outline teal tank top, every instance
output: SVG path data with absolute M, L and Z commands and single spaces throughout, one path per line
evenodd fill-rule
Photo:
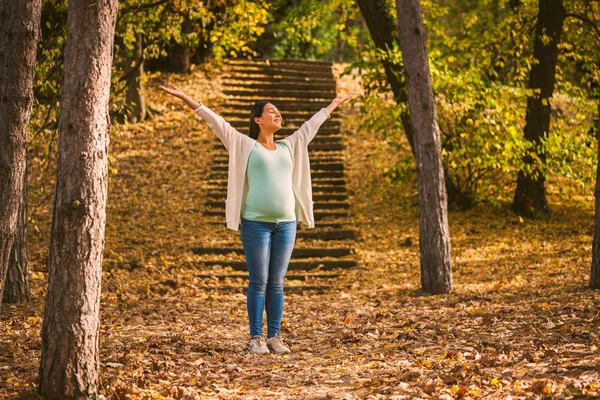
M 282 143 L 276 143 L 276 149 L 272 151 L 268 150 L 257 141 L 250 154 L 246 171 L 246 181 L 248 185 L 248 190 L 245 197 L 242 215 L 244 219 L 256 221 L 276 223 L 296 220 L 295 209 L 295 199 L 292 186 L 292 178 L 293 162 L 289 151 L 286 145 Z

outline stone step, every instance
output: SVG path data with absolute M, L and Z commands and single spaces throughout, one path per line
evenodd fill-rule
M 316 60 L 290 59 L 274 59 L 254 60 L 240 59 L 232 60 L 228 60 L 227 65 L 253 65 L 280 66 L 285 65 L 308 66 L 314 68 L 327 68 L 331 69 L 333 64 L 331 61 L 323 60 Z
M 318 183 L 313 182 L 312 189 L 314 193 L 320 193 L 333 194 L 346 193 L 348 188 L 343 184 L 336 185 L 332 184 L 328 184 L 325 182 L 316 182 Z
M 317 136 L 312 140 L 310 144 L 312 145 L 335 144 L 343 144 L 343 138 L 340 134 L 335 135 L 331 134 L 332 135 L 323 135 L 317 134 Z M 243 128 L 233 126 L 240 132 Z M 221 141 L 215 143 L 221 145 Z M 275 140 L 281 140 L 279 138 L 275 138 Z
M 351 255 L 351 251 L 347 248 L 317 248 L 313 247 L 309 248 L 296 248 L 293 249 L 292 258 L 309 258 L 328 257 L 337 258 Z M 242 247 L 195 247 L 190 249 L 194 254 L 201 255 L 225 255 L 233 253 L 237 255 L 244 255 L 244 251 Z
M 286 274 L 285 279 L 288 280 L 306 281 L 314 279 L 335 279 L 340 277 L 342 275 L 333 273 L 323 274 Z M 219 280 L 234 279 L 239 279 L 248 280 L 249 277 L 248 274 L 216 274 L 204 273 L 193 275 L 196 277 L 203 279 L 215 279 Z
M 347 193 L 347 188 L 343 185 L 330 185 L 317 183 L 313 182 L 312 189 L 313 195 L 317 193 L 330 194 L 342 194 Z M 225 180 L 215 180 L 215 186 L 209 187 L 206 189 L 211 190 L 215 190 L 226 191 L 227 183 Z
M 341 222 L 334 222 L 331 221 L 327 222 L 321 222 L 314 228 L 309 228 L 305 225 L 304 224 L 300 224 L 298 228 L 298 232 L 305 231 L 315 231 L 315 230 L 319 231 L 328 230 L 328 231 L 333 230 L 339 230 L 345 227 L 346 227 L 347 223 L 345 222 L 339 221 Z
M 293 79 L 289 79 L 294 82 L 305 81 L 323 82 L 331 81 L 332 77 L 331 72 L 323 71 L 310 71 L 303 69 L 292 70 L 288 68 L 274 68 L 270 69 L 264 68 L 242 68 L 236 67 L 229 70 L 227 73 L 228 78 L 238 80 L 250 81 L 275 79 L 279 78 L 283 81 L 287 81 L 291 75 L 289 72 L 293 72 Z
M 308 146 L 309 151 L 310 150 L 329 151 L 340 151 L 345 149 L 346 148 L 344 144 L 340 143 L 329 143 L 323 144 L 317 143 L 313 144 L 312 141 Z
M 346 183 L 345 179 L 341 178 L 330 178 L 326 176 L 312 176 L 312 183 L 324 186 L 344 186 Z M 210 173 L 208 178 L 208 182 L 212 184 L 226 186 L 227 173 L 221 172 L 215 173 Z
M 311 162 L 310 166 L 312 171 L 344 171 L 344 163 L 335 163 Z M 213 161 L 211 170 L 216 172 L 217 171 L 228 171 L 228 160 L 220 160 L 218 161 Z
M 297 234 L 304 231 L 308 231 L 312 232 L 319 231 L 319 232 L 324 231 L 339 230 L 347 225 L 346 223 L 342 222 L 333 222 L 330 221 L 326 222 L 321 222 L 317 224 L 315 228 L 309 228 L 303 224 L 298 224 L 297 230 Z M 205 221 L 206 224 L 211 225 L 217 226 L 225 229 L 225 224 L 223 220 L 215 221 Z M 228 234 L 230 232 L 235 234 L 235 232 L 228 230 Z
M 284 119 L 285 123 L 290 123 L 290 121 L 300 121 L 300 125 L 311 117 L 321 109 L 319 109 L 312 111 L 299 110 L 289 111 L 285 109 L 279 109 Z M 228 121 L 238 120 L 242 120 L 249 123 L 250 111 L 250 106 L 247 110 L 238 108 L 236 109 L 228 109 L 222 108 L 219 114 Z M 327 124 L 341 124 L 342 120 L 339 116 L 339 114 L 333 114 L 330 119 L 326 120 Z
M 327 194 L 323 195 L 319 194 L 313 194 L 313 201 L 317 202 L 338 201 L 344 201 L 348 200 L 348 194 Z M 214 191 L 206 194 L 206 197 L 215 201 L 220 201 L 224 202 L 226 198 L 226 191 L 220 191 L 218 192 Z
M 321 109 L 326 107 L 331 103 L 331 99 L 325 101 L 321 100 L 315 100 L 311 99 L 300 101 L 287 98 L 282 98 L 278 100 L 274 99 L 265 99 L 263 100 L 271 101 L 279 108 L 281 112 L 295 112 L 309 115 L 313 115 Z M 241 113 L 242 112 L 246 112 L 249 114 L 251 107 L 256 100 L 248 100 L 230 99 L 219 106 L 222 112 L 228 111 Z M 336 113 L 331 117 L 336 119 Z
M 345 145 L 341 143 L 328 143 L 324 144 L 311 142 L 308 147 L 309 151 L 309 155 L 312 152 L 335 152 L 336 155 L 341 151 L 345 149 Z M 224 149 L 224 145 L 220 142 L 213 145 L 213 149 L 218 150 Z M 241 133 L 246 134 L 243 130 Z M 292 130 L 289 134 L 293 134 Z
M 338 178 L 344 178 L 344 171 L 316 171 L 311 173 L 312 180 L 317 181 L 321 179 Z M 223 170 L 217 170 L 216 172 L 212 172 L 208 175 L 209 179 L 227 179 L 227 169 Z
M 311 150 L 318 151 L 340 151 L 345 149 L 345 145 L 341 143 L 329 143 L 325 144 L 315 143 L 310 143 L 308 147 L 309 151 Z M 218 143 L 213 145 L 213 149 L 220 149 L 224 148 L 223 144 L 222 143 Z
M 314 210 L 340 210 L 349 208 L 349 204 L 346 202 L 316 202 L 315 200 L 314 206 Z M 215 210 L 222 210 L 224 213 L 225 207 L 225 201 L 206 201 L 205 204 L 208 207 Z
M 356 232 L 350 229 L 340 230 L 321 231 L 313 229 L 301 232 L 297 232 L 296 238 L 308 239 L 321 240 L 325 241 L 336 240 L 341 240 L 356 239 Z
M 298 129 L 315 114 L 306 112 L 302 115 L 298 117 L 288 117 L 284 109 L 282 112 L 283 122 L 282 129 L 292 129 L 296 130 Z M 249 124 L 249 116 L 247 115 L 238 117 L 224 116 L 224 118 L 229 124 L 235 128 L 246 128 Z M 341 121 L 334 119 L 335 120 L 327 119 L 320 128 L 334 128 L 340 131 L 341 129 Z
M 309 88 L 286 89 L 272 88 L 263 90 L 259 89 L 231 88 L 222 90 L 223 94 L 230 97 L 243 96 L 247 97 L 258 96 L 263 98 L 274 97 L 272 98 L 283 97 L 300 99 L 307 98 L 315 98 L 313 99 L 322 98 L 334 98 L 337 96 L 337 92 L 333 89 L 316 89 L 308 87 Z
M 284 291 L 286 294 L 291 294 L 302 295 L 306 293 L 311 293 L 322 294 L 332 290 L 332 287 L 327 285 L 314 285 L 292 286 L 288 285 L 284 287 Z M 212 291 L 224 293 L 239 293 L 245 295 L 247 291 L 247 287 L 245 286 L 221 285 L 213 286 L 202 288 L 208 291 Z
M 287 129 L 298 130 L 312 115 L 307 113 L 300 118 L 295 118 L 291 119 L 287 118 L 285 114 L 283 116 L 283 125 L 282 129 Z M 243 118 L 224 117 L 229 124 L 233 127 L 237 129 L 248 129 L 249 125 L 249 117 L 247 116 L 241 117 Z M 339 132 L 341 129 L 341 125 L 340 121 L 335 121 L 328 120 L 320 127 L 324 128 L 335 129 Z
M 339 218 L 348 216 L 347 210 L 339 211 L 320 211 L 316 210 L 318 211 L 314 211 L 314 215 L 315 221 L 320 221 L 329 218 Z M 203 211 L 203 214 L 207 216 L 216 216 L 224 218 L 225 216 L 225 209 L 209 209 Z
M 285 65 L 277 66 L 255 65 L 236 65 L 228 67 L 228 76 L 240 79 L 254 77 L 257 75 L 264 75 L 268 76 L 272 75 L 277 76 L 287 76 L 292 75 L 301 78 L 325 78 L 333 79 L 333 74 L 331 68 L 318 68 L 302 66 Z
M 326 126 L 322 126 L 318 131 L 318 135 L 323 136 L 339 135 L 340 131 L 338 128 Z M 294 133 L 299 128 L 285 128 L 280 129 L 275 136 L 275 140 L 282 139 Z M 236 128 L 241 134 L 247 135 L 249 128 L 248 126 L 243 127 L 239 126 L 241 127 Z M 220 141 L 213 147 L 217 148 L 222 147 L 222 143 Z M 335 146 L 340 147 L 332 150 L 343 150 L 343 146 L 339 145 Z M 321 150 L 318 148 L 313 148 L 313 150 Z M 309 150 L 311 149 L 309 145 Z M 331 150 L 333 149 L 326 149 Z M 215 139 L 218 140 L 218 138 Z
M 334 128 L 327 126 L 320 128 L 315 138 L 321 138 L 333 136 L 334 137 L 341 137 L 340 130 L 333 127 Z M 281 140 L 287 137 L 296 132 L 297 128 L 291 128 L 287 127 L 281 129 L 274 134 L 274 140 L 276 141 Z M 236 130 L 244 135 L 248 135 L 249 127 L 241 127 Z M 215 144 L 223 144 L 216 136 L 213 138 Z M 337 157 L 341 157 L 341 153 L 338 152 L 338 154 L 331 155 Z M 327 151 L 327 157 L 329 157 L 331 151 Z M 312 150 L 313 153 L 318 151 L 316 150 Z
M 306 261 L 291 260 L 287 269 L 291 271 L 306 270 L 311 270 L 319 268 L 319 270 L 349 269 L 357 266 L 356 260 L 328 260 Z M 212 261 L 200 261 L 198 264 L 210 266 L 218 265 L 230 267 L 234 270 L 239 271 L 247 271 L 246 261 Z
M 241 74 L 236 71 L 227 71 L 225 75 L 221 79 L 221 84 L 224 85 L 245 83 L 252 82 L 262 82 L 266 81 L 278 83 L 280 82 L 285 83 L 301 83 L 306 84 L 313 83 L 317 84 L 326 83 L 331 83 L 331 76 L 313 76 L 314 77 L 285 74 L 282 74 L 278 72 L 273 72 L 267 73 L 261 72 L 255 69 L 248 69 L 247 73 Z M 325 75 L 327 75 L 327 71 L 323 71 Z M 237 68 L 238 72 L 241 68 Z
M 311 167 L 314 164 L 329 164 L 333 163 L 344 164 L 344 158 L 340 156 L 331 156 L 329 152 L 316 155 L 315 156 L 315 152 L 312 152 L 310 158 Z M 213 164 L 227 164 L 229 159 L 227 152 L 223 149 L 224 150 L 213 155 Z
M 221 98 L 223 103 L 238 102 L 242 102 L 249 103 L 251 105 L 258 101 L 268 101 L 274 104 L 283 110 L 294 111 L 304 111 L 308 112 L 314 109 L 314 113 L 320 110 L 320 109 L 329 105 L 335 96 L 328 95 L 324 97 L 316 97 L 298 96 L 283 94 L 278 95 L 272 94 L 261 93 L 243 94 L 245 95 L 239 94 L 233 95 L 227 95 L 223 94 Z M 282 105 L 289 101 L 307 103 L 302 108 L 290 109 L 287 107 L 283 108 Z M 320 107 L 315 109 L 313 108 L 317 103 Z
M 297 239 L 308 240 L 333 241 L 348 240 L 352 240 L 356 238 L 356 231 L 349 229 L 320 230 L 322 222 L 317 224 L 314 229 L 298 230 L 296 236 Z M 207 224 L 216 226 L 233 235 L 239 235 L 239 233 L 234 231 L 226 230 L 224 220 L 216 221 L 208 221 Z M 345 226 L 347 224 L 336 224 Z M 224 217 L 224 213 L 222 213 L 221 217 Z
M 319 91 L 336 91 L 336 83 L 331 81 L 313 82 L 301 82 L 303 81 L 289 82 L 274 78 L 276 79 L 257 80 L 241 79 L 233 81 L 223 81 L 222 84 L 229 90 L 238 90 L 239 88 L 250 89 L 261 91 L 279 90 L 296 91 Z

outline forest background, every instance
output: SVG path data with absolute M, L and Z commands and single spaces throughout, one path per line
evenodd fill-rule
M 592 368 L 580 368 L 570 379 L 565 359 L 591 367 L 598 358 L 598 293 L 587 291 L 592 244 L 593 208 L 598 146 L 600 3 L 589 0 L 580 0 L 567 3 L 556 65 L 554 93 L 551 98 L 551 131 L 540 140 L 543 153 L 525 137 L 527 102 L 534 56 L 534 39 L 540 8 L 537 1 L 423 1 L 429 59 L 439 119 L 454 252 L 456 294 L 426 300 L 414 294 L 398 295 L 395 290 L 415 288 L 418 260 L 410 267 L 400 260 L 409 253 L 414 262 L 418 202 L 413 153 L 402 121 L 408 105 L 398 99 L 386 67 L 403 65 L 396 38 L 387 49 L 374 44 L 358 1 L 336 0 L 325 2 L 306 0 L 258 2 L 225 0 L 208 1 L 120 1 L 116 28 L 110 106 L 114 152 L 109 152 L 109 175 L 116 188 L 123 188 L 128 179 L 120 171 L 119 151 L 134 146 L 148 146 L 185 119 L 154 87 L 168 79 L 188 86 L 201 100 L 218 102 L 218 79 L 226 70 L 227 59 L 252 58 L 296 58 L 334 61 L 342 91 L 358 90 L 360 94 L 349 114 L 348 130 L 363 153 L 354 157 L 376 167 L 367 175 L 359 161 L 354 170 L 355 209 L 353 222 L 362 230 L 364 242 L 358 250 L 367 265 L 379 266 L 359 278 L 379 287 L 384 276 L 399 278 L 385 284 L 385 310 L 401 308 L 400 304 L 429 308 L 444 304 L 489 327 L 500 311 L 489 309 L 495 303 L 508 314 L 503 321 L 515 321 L 517 331 L 526 329 L 525 314 L 536 311 L 532 331 L 521 335 L 522 340 L 488 354 L 476 346 L 466 346 L 478 351 L 454 349 L 412 354 L 420 370 L 403 377 L 403 381 L 418 380 L 414 393 L 458 396 L 491 393 L 596 394 L 600 384 Z M 58 110 L 63 74 L 63 55 L 67 24 L 67 2 L 47 1 L 43 3 L 28 150 L 27 213 L 28 243 L 24 243 L 33 279 L 33 304 L 3 309 L 2 331 L 8 365 L 23 363 L 22 370 L 2 369 L 7 394 L 36 386 L 31 361 L 25 361 L 36 350 L 45 280 L 54 181 Z M 118 272 L 119 266 L 162 265 L 166 270 L 183 261 L 180 255 L 160 253 L 165 243 L 180 249 L 177 238 L 166 232 L 133 247 L 132 237 L 150 235 L 142 229 L 108 244 L 104 264 L 107 283 L 132 280 L 132 273 Z M 356 288 L 352 294 L 363 310 L 351 313 L 352 303 L 341 304 L 332 324 L 353 337 L 369 334 L 386 312 L 369 303 L 368 294 Z M 544 176 L 549 207 L 515 214 L 511 210 L 519 171 Z M 421 371 L 449 358 L 454 369 L 461 360 L 479 364 L 495 356 L 498 371 L 487 375 L 478 370 L 479 383 L 433 377 Z M 120 381 L 106 377 L 103 389 L 106 396 L 144 395 L 143 387 L 123 373 Z M 387 393 L 401 384 L 390 380 L 394 370 L 391 366 L 388 378 L 364 377 L 353 393 Z M 114 190 L 114 224 L 124 220 L 132 204 Z M 174 397 L 188 395 L 186 390 L 158 381 L 154 393 Z M 523 290 L 531 290 L 533 304 L 512 310 L 507 303 L 507 294 L 524 301 Z M 379 328 L 377 336 L 413 341 L 409 331 Z M 432 332 L 432 343 L 441 346 L 438 337 L 445 327 L 430 327 L 424 318 L 411 324 L 426 324 L 417 329 Z M 527 368 L 531 371 L 519 379 L 498 366 Z M 562 358 L 557 368 L 535 373 L 541 362 Z M 395 19 L 394 2 L 375 1 L 382 11 Z M 14 349 L 21 330 L 29 332 L 26 350 Z M 383 353 L 377 344 L 370 343 L 371 364 Z M 217 392 L 224 396 L 245 393 L 230 387 Z M 557 333 L 556 344 L 540 333 L 540 329 Z M 135 298 L 151 294 L 125 291 L 120 296 Z M 438 324 L 450 323 L 452 315 L 438 316 Z M 213 95 L 194 85 L 201 82 L 215 91 Z M 395 39 L 395 28 L 380 27 Z M 207 357 L 201 365 L 221 362 Z M 159 285 L 164 275 L 148 279 Z M 365 187 L 358 184 L 366 178 L 371 184 Z

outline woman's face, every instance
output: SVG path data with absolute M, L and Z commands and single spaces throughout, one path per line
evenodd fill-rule
M 255 118 L 255 122 L 265 131 L 276 131 L 282 128 L 282 118 L 280 113 L 278 109 L 271 103 L 267 103 L 263 108 L 263 112 L 261 117 Z

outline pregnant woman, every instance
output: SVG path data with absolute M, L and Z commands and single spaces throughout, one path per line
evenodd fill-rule
M 308 152 L 307 147 L 319 128 L 336 108 L 347 101 L 351 96 L 335 98 L 329 106 L 323 108 L 307 121 L 293 134 L 281 140 L 274 141 L 274 135 L 282 126 L 282 116 L 274 104 L 264 101 L 258 101 L 251 107 L 249 136 L 243 135 L 202 103 L 198 103 L 177 87 L 170 85 L 161 89 L 185 102 L 197 114 L 205 120 L 229 152 L 228 183 L 226 206 L 226 221 L 228 229 L 237 230 L 241 227 L 241 237 L 249 273 L 249 283 L 247 295 L 247 307 L 250 329 L 249 351 L 253 354 L 289 353 L 280 336 L 280 325 L 283 308 L 283 286 L 296 235 L 296 222 L 303 222 L 312 228 L 314 224 L 312 193 Z M 263 312 L 266 308 L 267 316 L 267 340 L 262 337 Z

